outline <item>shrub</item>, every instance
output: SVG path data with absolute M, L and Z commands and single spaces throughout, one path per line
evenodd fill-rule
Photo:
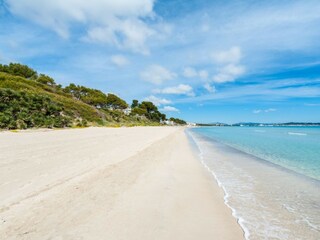
M 24 129 L 34 127 L 46 127 L 50 128 L 55 127 L 66 127 L 70 125 L 70 118 L 63 115 L 63 107 L 62 105 L 51 100 L 49 97 L 26 92 L 21 92 L 15 91 L 8 89 L 0 89 L 0 128 L 13 129 Z

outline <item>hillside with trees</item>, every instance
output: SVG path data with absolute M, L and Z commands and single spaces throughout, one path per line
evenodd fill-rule
M 53 78 L 43 74 L 39 74 L 28 66 L 16 63 L 11 63 L 8 65 L 0 65 L 0 129 L 17 129 L 38 128 L 42 127 L 47 128 L 56 128 L 94 126 L 125 126 L 148 125 L 161 125 L 166 119 L 166 115 L 160 112 L 157 107 L 152 102 L 144 101 L 140 103 L 137 99 L 132 101 L 131 107 L 122 99 L 116 95 L 111 93 L 106 94 L 99 90 L 77 85 L 72 83 L 65 87 L 57 84 Z M 184 120 L 174 119 L 177 124 L 185 124 Z

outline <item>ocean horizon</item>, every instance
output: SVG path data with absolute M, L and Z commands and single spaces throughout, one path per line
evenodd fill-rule
M 243 229 L 246 239 L 320 239 L 320 127 L 197 127 L 186 130 L 197 147 L 202 164 L 209 170 L 225 193 L 225 203 L 232 209 L 233 215 Z

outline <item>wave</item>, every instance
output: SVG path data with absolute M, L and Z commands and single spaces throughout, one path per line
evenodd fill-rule
M 289 135 L 295 135 L 302 136 L 306 136 L 307 134 L 306 133 L 294 132 L 288 132 Z
M 230 210 L 231 208 L 232 215 L 237 221 L 243 232 L 245 240 L 249 240 L 250 233 L 248 228 L 245 225 L 245 220 L 241 217 L 240 217 L 235 208 L 231 207 L 229 203 L 229 198 L 230 196 L 226 189 L 219 180 L 217 176 L 211 168 L 205 163 L 203 155 L 203 152 L 200 145 L 199 145 L 197 140 L 196 140 L 194 135 L 189 131 L 187 131 L 187 133 L 192 140 L 196 147 L 199 152 L 199 156 L 201 164 L 205 167 L 204 168 L 208 170 L 208 171 L 214 178 L 219 187 L 223 190 L 224 194 L 224 203 Z

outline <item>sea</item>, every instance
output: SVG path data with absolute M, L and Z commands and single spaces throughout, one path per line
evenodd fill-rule
M 201 161 L 225 193 L 224 199 L 227 206 L 231 209 L 234 216 L 243 230 L 245 239 L 252 240 L 261 239 L 320 240 L 320 127 L 196 127 L 188 129 L 187 133 L 197 150 Z

